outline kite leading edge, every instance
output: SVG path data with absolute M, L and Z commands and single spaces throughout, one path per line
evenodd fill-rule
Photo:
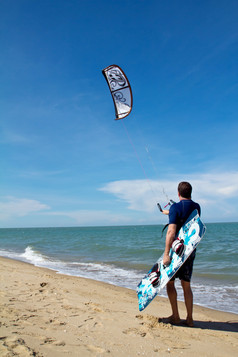
M 115 120 L 122 119 L 129 115 L 132 109 L 133 101 L 132 92 L 130 84 L 124 72 L 119 66 L 115 65 L 111 65 L 102 70 L 102 72 L 108 84 L 113 100 L 115 108 L 115 112 L 116 116 Z

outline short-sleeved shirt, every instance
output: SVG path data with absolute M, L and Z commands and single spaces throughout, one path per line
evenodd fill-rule
M 169 214 L 169 224 L 176 224 L 177 228 L 176 233 L 177 233 L 186 221 L 191 213 L 196 209 L 198 210 L 199 215 L 201 214 L 201 210 L 199 204 L 190 199 L 184 199 L 174 204 L 170 207 Z

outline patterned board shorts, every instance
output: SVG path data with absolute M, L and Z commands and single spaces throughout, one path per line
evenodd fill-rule
M 191 280 L 193 269 L 193 265 L 196 254 L 196 250 L 195 249 L 186 261 L 177 272 L 171 279 L 171 281 L 176 280 L 174 279 L 178 278 L 187 282 L 190 282 Z

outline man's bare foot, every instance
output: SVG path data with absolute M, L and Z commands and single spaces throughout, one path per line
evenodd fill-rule
M 169 323 L 173 325 L 177 325 L 181 324 L 181 320 L 180 317 L 174 317 L 172 314 L 171 316 L 164 318 L 159 318 L 159 320 L 157 321 L 165 323 Z
M 194 322 L 192 318 L 187 318 L 185 321 L 186 325 L 189 327 L 194 327 Z

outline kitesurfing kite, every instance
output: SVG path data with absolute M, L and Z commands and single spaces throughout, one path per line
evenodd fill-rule
M 103 75 L 104 75 L 109 87 L 113 100 L 115 108 L 115 112 L 116 116 L 115 120 L 122 119 L 129 115 L 132 109 L 133 100 L 131 87 L 129 82 L 124 72 L 119 66 L 115 65 L 111 65 L 102 70 Z

